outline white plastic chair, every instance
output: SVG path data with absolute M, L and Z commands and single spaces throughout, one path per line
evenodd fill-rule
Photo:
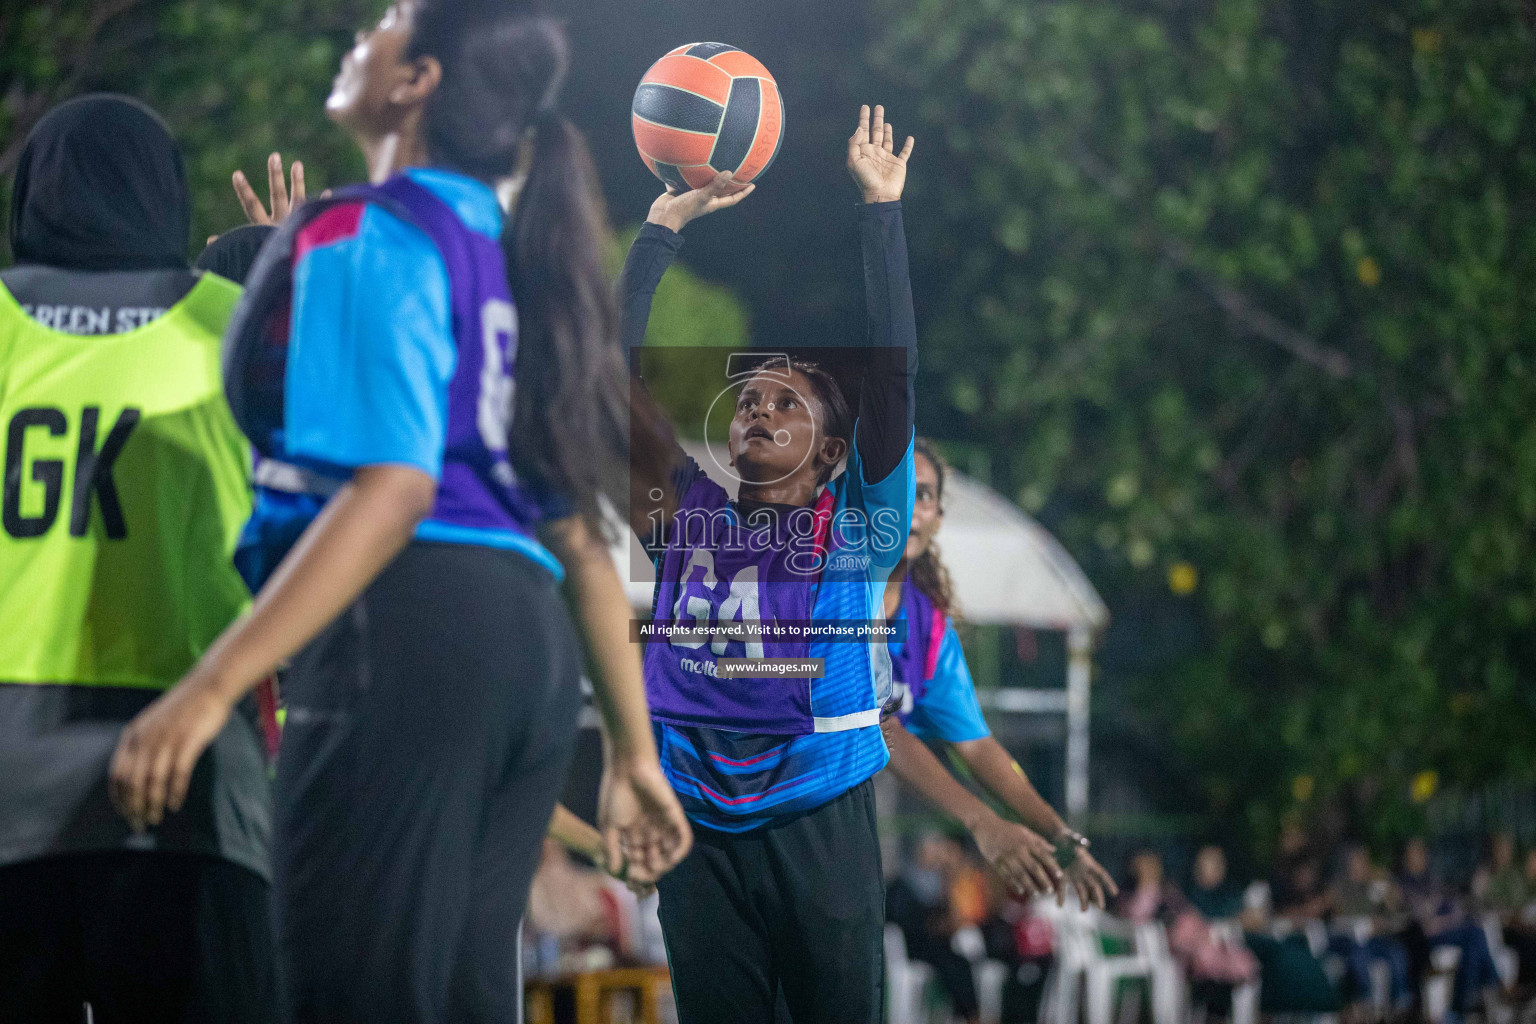
M 973 965 L 973 973 L 978 999 L 980 1021 L 984 1024 L 998 1024 L 1001 1018 L 1003 990 L 1009 975 L 1009 969 L 1007 965 L 999 961 L 987 959 Z
M 1079 931 L 1077 938 L 1082 947 L 1084 984 L 1087 1024 L 1115 1024 L 1116 994 L 1120 982 L 1129 979 L 1145 979 L 1150 989 L 1153 979 L 1153 965 L 1148 957 L 1136 949 L 1134 929 L 1126 922 L 1095 912 L 1090 918 L 1089 926 Z M 1130 942 L 1133 952 L 1129 954 L 1105 954 L 1101 939 L 1104 935 Z
M 1424 982 L 1422 991 L 1425 1016 L 1433 1024 L 1439 1024 L 1449 1011 L 1453 992 L 1454 974 L 1460 962 L 1461 951 L 1457 946 L 1434 947 L 1430 953 L 1431 972 Z
M 1517 979 L 1519 971 L 1519 961 L 1517 952 L 1505 944 L 1501 919 L 1497 913 L 1484 914 L 1481 922 L 1489 948 L 1500 979 L 1506 988 L 1513 986 Z
M 1188 981 L 1182 967 L 1171 952 L 1165 926 L 1160 921 L 1137 925 L 1135 929 L 1135 945 L 1138 952 L 1147 960 L 1150 970 L 1151 1017 L 1153 1024 L 1183 1024 L 1190 1012 L 1190 997 Z
M 1253 981 L 1232 987 L 1232 1024 L 1257 1024 L 1261 990 L 1261 976 L 1256 972 Z M 1223 920 L 1211 923 L 1212 932 L 1217 939 L 1230 945 L 1240 947 L 1245 945 L 1242 928 L 1239 922 L 1232 920 Z
M 1087 927 L 1086 914 L 1070 901 L 1065 907 L 1058 907 L 1053 899 L 1039 898 L 1032 904 L 1031 913 L 1051 923 L 1054 936 L 1053 961 L 1044 982 L 1040 1008 L 1040 1024 L 1078 1024 L 1080 1001 L 1085 964 L 1084 947 L 1078 934 Z
M 971 925 L 957 930 L 951 940 L 951 949 L 971 963 L 972 978 L 978 1001 L 978 1015 L 983 1024 L 997 1024 L 1001 1016 L 1002 991 L 1008 975 L 1008 966 L 998 961 L 987 959 L 985 940 L 979 928 Z
M 1232 992 L 1232 1024 L 1257 1024 L 1259 1012 L 1261 992 L 1261 980 L 1256 976 L 1254 980 L 1234 988 Z

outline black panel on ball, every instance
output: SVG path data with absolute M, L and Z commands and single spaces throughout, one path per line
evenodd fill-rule
M 761 112 L 761 87 L 758 78 L 735 78 L 733 83 L 710 162 L 711 166 L 720 171 L 735 171 L 746 159 L 755 141 Z
M 646 120 L 670 128 L 707 134 L 716 133 L 724 110 L 719 104 L 696 94 L 671 86 L 654 83 L 643 83 L 637 88 L 632 105 L 633 113 Z
M 694 45 L 685 51 L 685 55 L 702 58 L 706 60 L 720 53 L 739 50 L 736 47 L 716 42 L 702 42 Z
M 681 174 L 677 166 L 658 161 L 654 163 L 656 175 L 668 186 L 681 193 L 689 191 L 693 188 Z
M 778 98 L 780 121 L 780 128 L 779 135 L 775 143 L 774 150 L 769 159 L 758 172 L 759 178 L 772 166 L 778 155 L 783 141 L 786 118 L 782 94 L 776 90 Z

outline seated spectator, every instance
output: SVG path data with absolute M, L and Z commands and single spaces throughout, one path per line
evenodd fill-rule
M 1429 951 L 1450 945 L 1461 951 L 1454 976 L 1451 1018 L 1446 1024 L 1459 1024 L 1460 1015 L 1495 1004 L 1501 984 L 1482 927 L 1468 918 L 1462 903 L 1431 869 L 1427 845 L 1422 838 L 1412 838 L 1404 845 L 1397 883 L 1412 917 L 1404 936 L 1415 978 L 1420 985 L 1429 972 Z
M 1519 914 L 1519 919 L 1522 924 L 1529 927 L 1536 928 L 1536 848 L 1532 848 L 1526 853 L 1524 872 L 1530 899 Z
M 1271 883 L 1273 904 L 1275 915 L 1299 925 L 1309 921 L 1322 919 L 1328 907 L 1328 893 L 1322 882 L 1320 862 L 1314 857 L 1306 856 L 1293 862 L 1288 873 L 1279 876 Z
M 1229 880 L 1226 854 L 1220 846 L 1206 845 L 1199 850 L 1194 861 L 1191 886 L 1187 895 L 1190 903 L 1207 919 L 1212 921 L 1237 919 L 1243 911 L 1244 889 Z
M 1509 927 L 1517 934 L 1525 936 L 1536 936 L 1536 847 L 1527 851 L 1524 863 L 1524 872 L 1529 898 L 1524 907 L 1519 910 Z M 1520 957 L 1520 975 L 1518 984 L 1529 993 L 1530 988 L 1536 985 L 1536 948 L 1531 948 L 1532 955 L 1528 957 L 1516 946 L 1517 952 Z
M 1361 1011 L 1371 995 L 1371 964 L 1377 961 L 1386 962 L 1389 973 L 1389 998 L 1396 1011 L 1405 1011 L 1412 1002 L 1408 953 L 1402 942 L 1393 935 L 1395 921 L 1391 920 L 1391 886 L 1371 862 L 1369 852 L 1362 844 L 1352 843 L 1345 848 L 1342 873 L 1330 887 L 1328 900 L 1333 916 L 1333 927 L 1329 939 L 1329 950 L 1345 960 L 1347 989 Z
M 1516 862 L 1515 838 L 1507 831 L 1490 836 L 1488 842 L 1488 859 L 1479 869 L 1474 885 L 1474 891 L 1480 908 L 1496 913 L 1517 912 L 1529 901 L 1531 894 L 1524 871 Z
M 963 849 L 950 877 L 949 890 L 950 905 L 957 928 L 978 927 L 986 920 L 991 911 L 991 891 L 990 872 L 985 871 L 977 859 L 969 855 Z
M 1276 934 L 1273 898 L 1267 898 L 1243 909 L 1244 941 L 1260 964 L 1261 986 L 1260 1011 L 1264 1014 L 1329 1014 L 1339 1010 L 1338 994 L 1313 953 L 1306 937 L 1294 931 L 1281 938 Z M 1268 896 L 1272 897 L 1272 884 Z
M 1167 930 L 1169 947 L 1184 969 L 1196 998 L 1219 1012 L 1230 1005 L 1230 986 L 1249 982 L 1258 975 L 1258 962 L 1245 946 L 1222 940 L 1202 915 L 1165 876 L 1161 857 L 1153 851 L 1141 851 L 1132 860 L 1133 883 L 1122 897 L 1122 915 L 1137 923 L 1160 921 Z
M 1277 842 L 1277 849 L 1272 868 L 1271 881 L 1288 878 L 1297 864 L 1313 856 L 1312 841 L 1298 819 L 1293 817 L 1287 819 L 1282 826 Z
M 1120 915 L 1139 924 L 1157 919 L 1167 922 L 1177 915 L 1190 909 L 1188 902 L 1174 884 L 1165 877 L 1163 862 L 1159 854 L 1151 850 L 1141 850 L 1133 856 L 1130 863 L 1131 883 L 1123 888 L 1118 907 Z
M 1536 849 L 1529 855 L 1524 869 L 1516 863 L 1514 836 L 1504 831 L 1491 837 L 1489 845 L 1489 862 L 1479 873 L 1480 884 L 1475 885 L 1479 906 L 1484 912 L 1498 915 L 1504 941 L 1517 955 L 1519 966 L 1517 985 L 1523 990 L 1536 985 L 1536 923 L 1522 919 L 1522 913 L 1536 901 L 1536 880 L 1531 877 L 1532 869 L 1536 867 Z
M 959 875 L 965 859 L 963 849 L 953 840 L 936 832 L 921 836 L 914 855 L 887 889 L 886 918 L 901 929 L 910 958 L 930 965 L 939 984 L 949 998 L 954 1015 L 971 1024 L 979 1020 L 979 1005 L 970 961 L 953 949 L 952 942 L 959 925 L 951 903 L 951 887 Z

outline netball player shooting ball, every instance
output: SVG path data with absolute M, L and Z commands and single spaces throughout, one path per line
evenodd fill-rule
M 688 851 L 690 828 L 655 758 L 637 656 L 627 641 L 628 604 L 600 531 L 599 495 L 620 499 L 626 476 L 624 374 L 610 289 L 601 269 L 601 219 L 585 145 L 554 105 L 568 61 L 563 31 L 516 4 L 399 0 L 346 56 L 326 108 L 361 144 L 372 184 L 304 205 L 265 247 L 231 331 L 226 383 L 237 418 L 268 464 L 266 491 L 290 487 L 295 498 L 270 514 L 317 513 L 257 596 L 250 615 L 227 630 L 185 679 L 126 729 L 111 771 L 115 799 L 132 822 L 155 822 L 183 801 L 190 767 L 240 696 L 287 658 L 288 719 L 278 768 L 274 898 L 280 972 L 293 1021 L 516 1020 L 515 933 L 573 743 L 582 658 L 559 582 L 582 629 L 605 727 L 607 765 L 600 815 L 611 864 L 627 858 L 633 877 L 655 879 Z M 505 224 L 496 186 L 518 197 Z M 285 537 L 256 525 L 250 540 Z
M 905 641 L 890 643 L 900 713 L 884 720 L 894 773 L 969 829 L 984 857 L 1016 894 L 1026 896 L 1055 890 L 1060 903 L 1070 885 L 1084 910 L 1091 904 L 1101 908 L 1118 891 L 1110 877 L 1087 850 L 1087 840 L 1069 827 L 1040 796 L 1020 767 L 991 733 L 980 711 L 968 667 L 952 622 L 953 600 L 948 572 L 941 561 L 935 536 L 942 522 L 946 467 L 933 445 L 920 438 L 915 443 L 915 498 L 911 526 L 903 557 L 887 584 L 883 605 L 888 621 L 906 621 Z M 1003 818 L 954 779 L 924 743 L 924 738 L 952 744 L 970 771 L 999 801 L 1040 834 Z
M 883 643 L 790 640 L 745 642 L 650 639 L 645 652 L 646 682 L 664 768 L 696 827 L 695 851 L 659 883 L 661 916 L 682 1024 L 768 1024 L 779 985 L 796 1023 L 878 1021 L 881 1012 L 883 893 L 871 778 L 888 760 L 878 721 L 889 687 L 889 660 Z M 858 210 L 867 292 L 867 357 L 856 419 L 833 377 L 812 362 L 777 360 L 747 379 L 737 395 L 728 435 L 731 460 L 741 483 L 734 500 L 673 442 L 635 453 L 631 524 L 658 561 L 656 622 L 708 624 L 732 621 L 846 623 L 878 620 L 886 576 L 901 556 L 912 504 L 912 378 L 916 362 L 916 337 L 900 204 L 912 139 L 898 152 L 881 108 L 864 108 L 848 148 L 847 166 L 864 196 Z M 642 344 L 653 291 L 682 242 L 677 232 L 691 219 L 740 200 L 723 174 L 705 189 L 658 198 L 629 255 L 624 279 L 626 346 Z M 718 657 L 825 658 L 824 678 L 723 678 L 717 672 Z

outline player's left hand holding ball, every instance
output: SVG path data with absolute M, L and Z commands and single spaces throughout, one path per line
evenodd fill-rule
M 692 833 L 686 817 L 670 784 L 654 760 L 638 759 L 633 763 L 611 763 L 604 774 L 599 800 L 598 825 L 603 837 L 606 862 L 610 864 L 627 863 L 628 869 L 624 881 L 645 884 L 654 882 L 682 860 L 692 846 Z
M 201 679 L 195 667 L 190 675 L 145 708 L 124 728 L 109 768 L 109 793 L 116 808 L 138 832 L 160 823 L 167 812 L 181 809 L 196 762 L 226 724 L 235 703 L 210 680 Z
M 736 205 L 755 190 L 755 183 L 742 188 L 735 183 L 729 171 L 722 171 L 705 187 L 679 192 L 670 187 L 653 202 L 647 217 L 648 222 L 663 226 L 678 233 L 693 219 Z
M 894 147 L 894 129 L 884 118 L 884 108 L 880 104 L 873 107 L 873 118 L 869 105 L 860 107 L 858 127 L 849 140 L 847 163 L 848 170 L 860 188 L 866 203 L 888 202 L 900 199 L 904 186 L 908 162 L 915 144 L 914 137 L 908 136 L 899 154 Z

